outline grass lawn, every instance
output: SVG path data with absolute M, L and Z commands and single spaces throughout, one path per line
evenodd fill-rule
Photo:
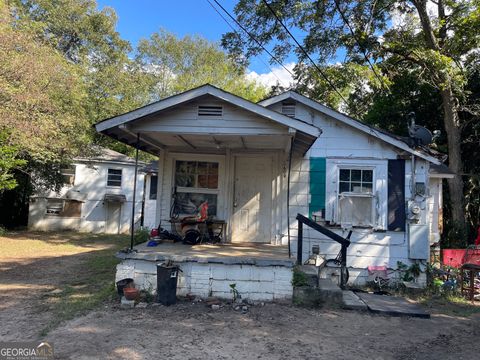
M 42 233 L 36 232 L 17 232 L 0 237 L 0 243 L 2 250 L 0 261 L 2 270 L 7 269 L 11 271 L 18 267 L 31 265 L 39 271 L 43 271 L 50 274 L 47 280 L 48 290 L 43 292 L 37 307 L 37 311 L 47 311 L 50 315 L 48 321 L 40 331 L 42 337 L 62 322 L 76 317 L 85 313 L 112 298 L 115 294 L 114 281 L 115 267 L 119 260 L 114 256 L 117 251 L 129 245 L 129 235 L 82 234 L 71 232 Z M 56 261 L 62 261 L 60 270 Z M 57 267 L 55 272 L 52 267 Z

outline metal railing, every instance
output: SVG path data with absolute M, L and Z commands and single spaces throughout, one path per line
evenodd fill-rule
M 323 226 L 322 226 L 310 219 L 300 214 L 297 214 L 296 218 L 298 222 L 298 230 L 297 253 L 297 265 L 303 265 L 303 225 L 306 225 L 330 238 L 330 239 L 341 244 L 341 250 L 339 259 L 341 264 L 340 280 L 341 288 L 344 288 L 346 284 L 345 274 L 345 270 L 347 266 L 347 249 L 350 244 L 350 240 L 342 237 Z

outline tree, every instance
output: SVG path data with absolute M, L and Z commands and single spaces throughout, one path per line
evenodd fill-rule
M 132 49 L 128 41 L 123 40 L 115 29 L 117 17 L 113 9 L 107 7 L 102 10 L 98 10 L 96 0 L 16 0 L 19 23 L 23 26 L 34 30 L 37 39 L 49 45 L 63 55 L 65 59 L 81 76 L 86 93 L 82 104 L 85 117 L 91 125 L 102 120 L 134 109 L 144 105 L 150 101 L 150 85 L 148 75 L 128 56 Z M 134 154 L 132 148 L 97 134 L 91 126 L 88 130 L 88 135 L 93 142 L 130 155 Z
M 63 58 L 61 54 L 35 38 L 34 32 L 27 27 L 17 28 L 17 20 L 12 14 L 11 9 L 1 0 L 0 6 L 0 132 L 8 131 L 8 145 L 14 147 L 19 157 L 42 166 L 46 164 L 61 163 L 78 153 L 87 140 L 85 136 L 88 124 L 85 120 L 82 104 L 85 94 L 81 80 L 75 68 Z
M 314 1 L 300 0 L 279 0 L 271 2 L 264 0 L 240 0 L 235 8 L 237 19 L 262 43 L 275 43 L 273 50 L 276 56 L 281 58 L 292 51 L 296 52 L 301 62 L 307 63 L 306 53 L 313 54 L 321 65 L 344 53 L 346 61 L 368 66 L 382 84 L 384 74 L 395 70 L 395 66 L 406 64 L 419 69 L 417 73 L 421 82 L 426 82 L 438 90 L 441 100 L 443 125 L 447 135 L 449 162 L 449 168 L 457 174 L 449 183 L 453 220 L 460 223 L 465 222 L 463 202 L 464 196 L 462 176 L 465 170 L 461 155 L 462 112 L 476 112 L 469 104 L 465 74 L 464 57 L 480 46 L 480 3 L 476 0 L 440 0 L 436 1 L 420 0 L 402 1 L 396 0 L 359 0 L 355 1 L 337 0 Z M 240 39 L 235 34 L 229 33 L 223 37 L 223 44 L 235 55 L 244 54 L 251 56 L 261 51 L 257 44 L 248 39 Z M 281 22 L 290 28 L 294 27 L 304 33 L 303 46 L 305 53 L 293 43 Z M 382 88 L 387 91 L 389 83 L 383 83 Z
M 218 45 L 198 36 L 186 36 L 182 38 L 178 38 L 173 34 L 161 29 L 160 33 L 153 33 L 149 39 L 144 39 L 139 42 L 136 59 L 139 65 L 151 75 L 153 97 L 157 99 L 209 83 L 240 96 L 253 101 L 257 101 L 264 97 L 266 90 L 254 81 L 248 80 L 245 75 L 245 67 L 238 65 L 221 50 Z

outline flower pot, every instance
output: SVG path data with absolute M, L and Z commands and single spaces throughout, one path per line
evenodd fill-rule
M 139 290 L 135 288 L 131 287 L 129 287 L 123 289 L 123 293 L 126 299 L 129 300 L 135 300 L 138 298 L 139 294 Z

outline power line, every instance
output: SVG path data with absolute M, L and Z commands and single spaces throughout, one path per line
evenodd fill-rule
M 213 0 L 237 25 L 249 36 L 251 40 L 252 40 L 259 46 L 274 60 L 288 72 L 292 77 L 293 78 L 294 76 L 292 72 L 287 68 L 283 65 L 283 63 L 268 50 L 248 31 L 245 27 L 236 20 L 236 18 L 231 15 L 217 0 Z
M 282 21 L 276 13 L 267 2 L 266 0 L 262 0 L 263 2 L 274 16 L 279 23 L 293 40 L 299 48 L 312 64 L 319 73 L 335 92 L 339 95 L 342 100 L 347 104 L 347 101 L 324 72 L 322 70 L 313 60 L 308 53 L 299 42 L 298 42 L 294 36 Z
M 341 8 L 339 4 L 338 5 L 338 0 L 334 0 L 335 4 L 336 7 L 343 21 L 348 28 L 353 38 L 357 44 L 364 57 L 364 58 L 369 65 L 375 75 L 382 85 L 383 87 L 387 88 L 387 86 L 384 81 L 377 72 L 374 67 L 367 55 L 366 51 L 362 48 L 358 39 L 353 29 Z
M 234 27 L 223 15 L 211 2 L 210 0 L 206 0 L 215 11 L 224 21 L 233 31 L 241 40 L 241 36 L 239 33 Z M 271 72 L 284 87 L 285 85 L 285 84 L 275 73 L 273 69 L 263 58 L 259 56 L 258 58 L 262 61 L 261 62 L 271 70 Z

